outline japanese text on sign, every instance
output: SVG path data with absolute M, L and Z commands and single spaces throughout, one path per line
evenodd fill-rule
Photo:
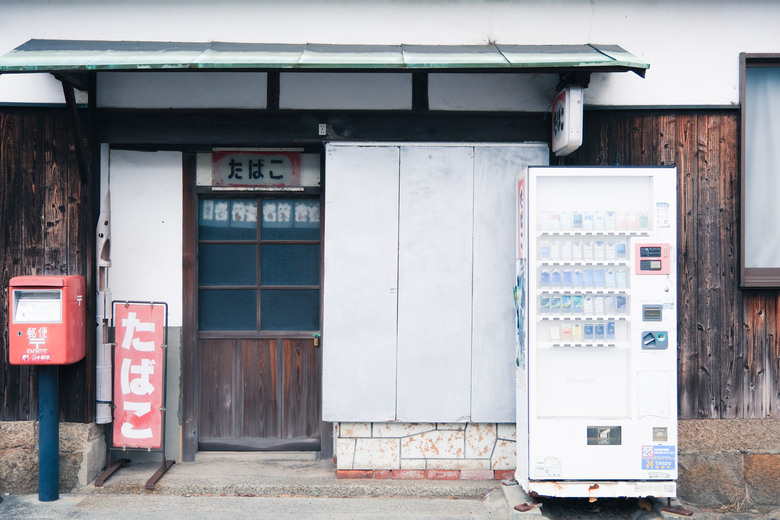
M 164 334 L 166 323 L 166 306 L 159 304 L 137 303 L 123 303 L 116 306 L 114 315 L 117 344 L 115 352 L 114 400 L 115 404 L 113 432 L 113 446 L 118 447 L 143 448 L 161 448 L 162 426 L 164 355 Z
M 51 361 L 51 355 L 48 351 L 48 349 L 44 347 L 46 344 L 48 333 L 48 327 L 27 327 L 27 337 L 30 347 L 22 356 L 22 361 L 26 363 L 43 362 L 47 362 Z
M 212 186 L 249 187 L 288 187 L 301 185 L 301 154 L 297 152 L 217 151 L 212 154 L 213 170 Z

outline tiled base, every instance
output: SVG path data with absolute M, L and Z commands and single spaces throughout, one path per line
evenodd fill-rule
M 334 433 L 338 478 L 420 479 L 457 479 L 470 480 L 509 479 L 514 478 L 516 438 L 515 424 L 478 423 L 336 423 Z

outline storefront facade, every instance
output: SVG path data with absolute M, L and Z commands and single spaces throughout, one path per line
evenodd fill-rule
M 563 6 L 451 5 L 441 17 L 433 3 L 408 6 L 377 3 L 360 16 L 389 22 L 373 35 L 338 18 L 348 6 L 317 5 L 313 10 L 343 29 L 339 38 L 287 7 L 227 5 L 221 14 L 266 20 L 269 28 L 260 39 L 250 30 L 206 23 L 209 5 L 155 7 L 156 13 L 186 20 L 174 36 L 162 21 L 119 28 L 115 19 L 133 20 L 137 10 L 122 2 L 98 9 L 84 5 L 43 12 L 37 4 L 10 7 L 19 22 L 3 38 L 3 54 L 36 37 L 62 41 L 30 43 L 2 62 L 3 142 L 4 208 L 4 275 L 84 273 L 104 299 L 164 301 L 169 305 L 167 456 L 182 461 L 194 461 L 201 450 L 310 450 L 333 459 L 342 476 L 393 476 L 504 478 L 515 468 L 512 277 L 514 213 L 511 179 L 528 164 L 678 166 L 680 337 L 678 396 L 682 451 L 688 434 L 691 473 L 705 466 L 694 446 L 737 424 L 746 431 L 771 431 L 778 421 L 777 290 L 741 289 L 739 276 L 740 204 L 740 52 L 771 53 L 779 43 L 771 30 L 759 30 L 773 8 L 759 3 L 707 10 L 707 28 L 731 22 L 735 35 L 682 54 L 651 27 L 670 26 L 694 41 L 708 37 L 681 22 L 702 5 L 684 2 L 676 22 L 667 20 L 656 7 L 567 4 Z M 586 86 L 582 148 L 563 158 L 550 153 L 551 103 L 559 85 Z M 80 388 L 61 397 L 64 421 L 103 424 L 95 349 L 83 363 L 62 369 L 66 383 Z M 34 421 L 34 370 L 4 366 L 4 421 Z M 750 463 L 775 464 L 780 450 L 775 438 L 768 451 L 735 441 Z M 96 18 L 87 30 L 63 29 L 55 22 L 86 11 Z M 564 31 L 551 40 L 546 23 L 564 13 Z M 437 20 L 434 32 L 405 23 L 408 19 Z M 24 31 L 34 17 L 45 30 Z M 271 160 L 297 165 L 273 171 Z M 63 109 L 63 89 L 76 95 Z M 104 40 L 89 44 L 67 44 L 63 40 Z M 174 40 L 180 44 L 128 43 Z M 91 313 L 101 322 L 99 302 Z

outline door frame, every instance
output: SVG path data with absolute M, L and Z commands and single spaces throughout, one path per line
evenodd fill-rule
M 200 353 L 197 328 L 198 319 L 197 312 L 197 242 L 198 193 L 196 187 L 197 153 L 185 151 L 182 156 L 183 220 L 183 244 L 182 257 L 183 289 L 183 317 L 181 367 L 182 381 L 181 389 L 182 399 L 182 415 L 181 432 L 182 449 L 181 456 L 183 462 L 193 462 L 198 451 L 198 423 L 200 411 L 199 397 L 200 393 Z M 333 457 L 333 433 L 331 423 L 320 421 L 320 450 L 317 458 L 328 459 Z M 324 193 L 324 155 L 320 151 L 321 165 L 322 193 Z M 322 342 L 317 355 L 322 356 Z M 322 262 L 320 268 L 322 272 Z

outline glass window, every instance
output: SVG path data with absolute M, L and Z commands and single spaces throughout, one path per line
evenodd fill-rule
M 780 191 L 780 55 L 752 55 L 742 54 L 741 59 L 742 155 L 741 284 L 745 287 L 780 287 L 780 207 L 777 203 L 777 195 Z
M 257 281 L 256 267 L 257 263 L 257 246 L 253 244 L 202 244 L 199 251 L 199 285 L 255 285 Z
M 261 330 L 317 330 L 319 326 L 319 318 L 320 290 L 262 290 L 261 294 L 262 320 Z
M 293 331 L 318 330 L 320 321 L 320 203 L 318 198 L 289 198 L 275 197 L 250 199 L 205 198 L 200 201 L 198 235 L 199 329 L 205 331 L 254 330 Z
M 200 289 L 199 294 L 199 330 L 255 330 L 257 325 L 257 299 L 255 290 L 208 290 Z

